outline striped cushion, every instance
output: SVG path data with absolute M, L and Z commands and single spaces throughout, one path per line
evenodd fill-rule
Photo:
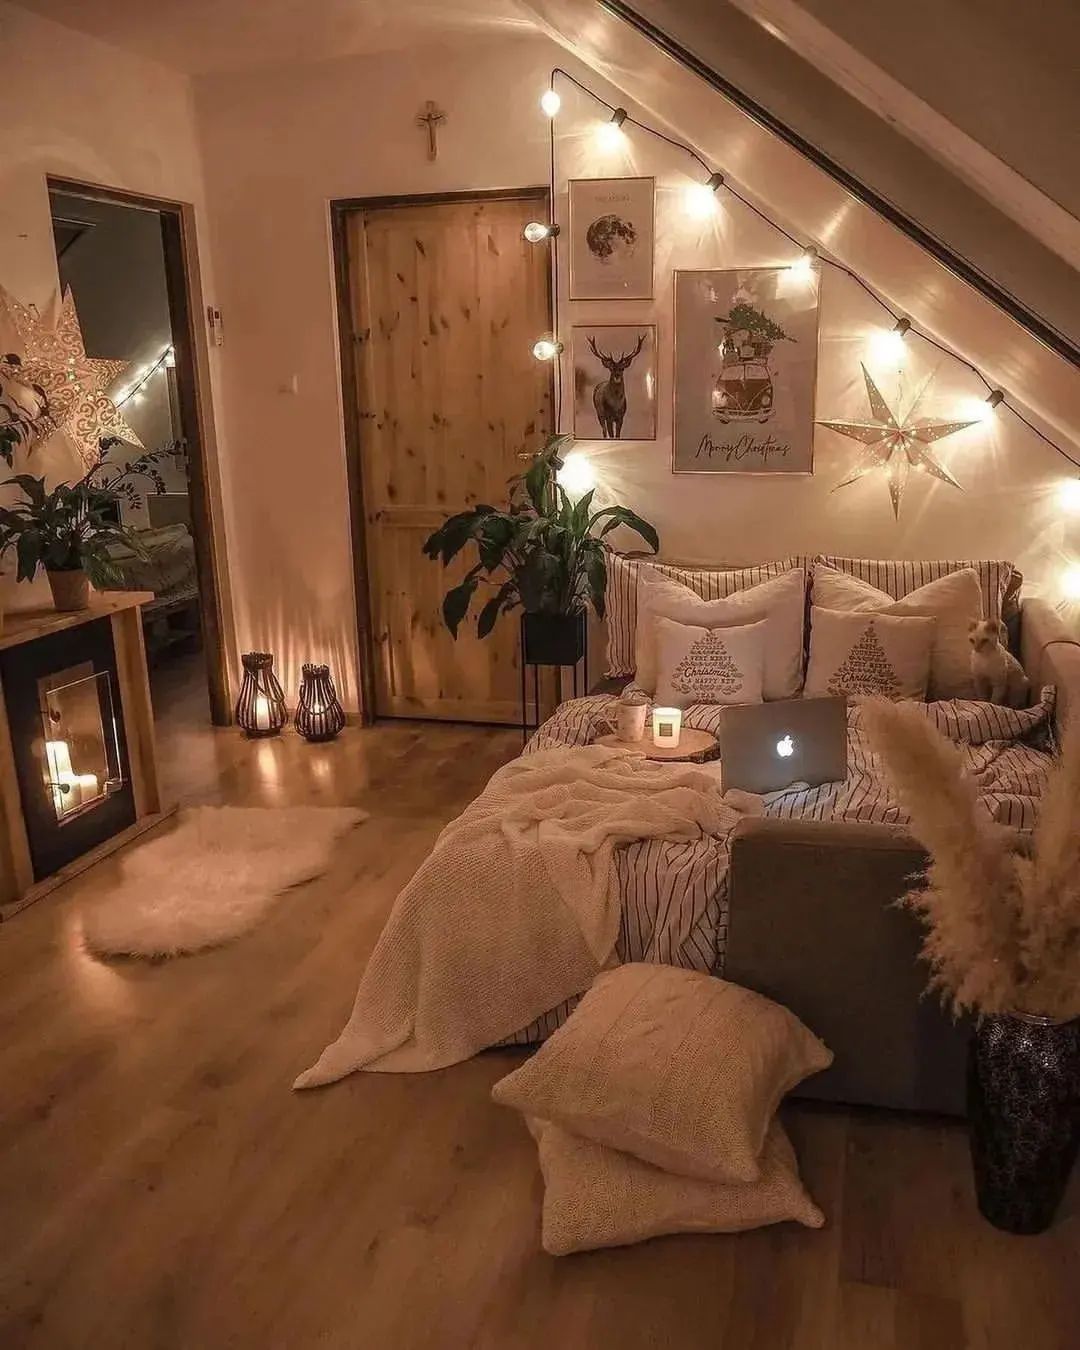
M 900 600 L 910 592 L 942 577 L 964 569 L 974 569 L 978 577 L 982 596 L 984 615 L 988 619 L 1009 621 L 1018 607 L 1018 594 L 1022 577 L 1010 562 L 989 560 L 946 560 L 936 561 L 876 560 L 819 555 L 814 560 L 853 576 L 885 592 L 894 600 Z
M 650 561 L 613 553 L 609 555 L 607 597 L 608 677 L 628 676 L 634 672 L 634 650 L 637 618 L 638 576 L 640 567 L 651 568 L 687 587 L 705 600 L 721 599 L 797 568 L 806 568 L 809 560 L 803 557 L 792 557 L 740 568 L 711 568 Z

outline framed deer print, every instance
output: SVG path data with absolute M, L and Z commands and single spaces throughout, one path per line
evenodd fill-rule
M 651 299 L 653 295 L 655 179 L 642 177 L 634 178 L 570 179 L 569 184 L 570 300 Z
M 636 325 L 582 325 L 573 327 L 572 348 L 574 379 L 574 436 L 579 439 L 618 439 L 630 441 L 656 440 L 656 327 L 649 324 Z
M 818 320 L 818 278 L 806 279 L 792 268 L 733 269 L 675 272 L 675 342 L 673 471 L 677 473 L 812 474 Z

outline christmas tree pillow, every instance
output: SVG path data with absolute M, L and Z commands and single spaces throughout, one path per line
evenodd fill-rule
M 634 684 L 650 693 L 655 693 L 658 668 L 655 624 L 658 617 L 711 629 L 750 625 L 762 620 L 767 621 L 763 682 L 765 699 L 782 699 L 796 696 L 802 686 L 804 654 L 803 632 L 806 606 L 806 573 L 799 567 L 723 598 L 705 599 L 677 581 L 649 568 L 641 567 L 638 580 L 638 611 L 634 650 Z
M 811 611 L 810 656 L 804 695 L 872 695 L 895 699 L 926 700 L 936 620 L 932 617 L 898 616 L 879 613 L 835 611 L 814 606 Z
M 768 621 L 727 628 L 703 628 L 663 618 L 653 618 L 657 664 L 655 700 L 659 705 L 683 708 L 695 704 L 744 704 L 761 702 Z

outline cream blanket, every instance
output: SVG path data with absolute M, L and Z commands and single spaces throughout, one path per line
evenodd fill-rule
M 360 982 L 350 1020 L 339 1037 L 293 1085 L 299 1089 L 333 1081 L 355 1070 L 412 1072 L 438 1069 L 461 1061 L 504 1038 L 565 999 L 584 992 L 613 956 L 621 914 L 611 861 L 615 848 L 631 841 L 661 837 L 688 842 L 707 834 L 725 836 L 751 804 L 743 795 L 736 805 L 722 799 L 715 777 L 697 766 L 655 763 L 617 748 L 591 747 L 551 749 L 519 759 L 496 772 L 479 798 L 441 833 L 431 854 L 399 895 Z

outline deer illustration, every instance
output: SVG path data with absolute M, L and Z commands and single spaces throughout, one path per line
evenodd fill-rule
M 627 410 L 627 401 L 624 383 L 624 373 L 640 353 L 645 341 L 645 334 L 638 337 L 636 348 L 629 354 L 621 354 L 617 357 L 599 350 L 592 336 L 587 339 L 589 348 L 609 373 L 609 378 L 596 384 L 593 390 L 593 402 L 604 439 L 621 439 L 623 421 Z

